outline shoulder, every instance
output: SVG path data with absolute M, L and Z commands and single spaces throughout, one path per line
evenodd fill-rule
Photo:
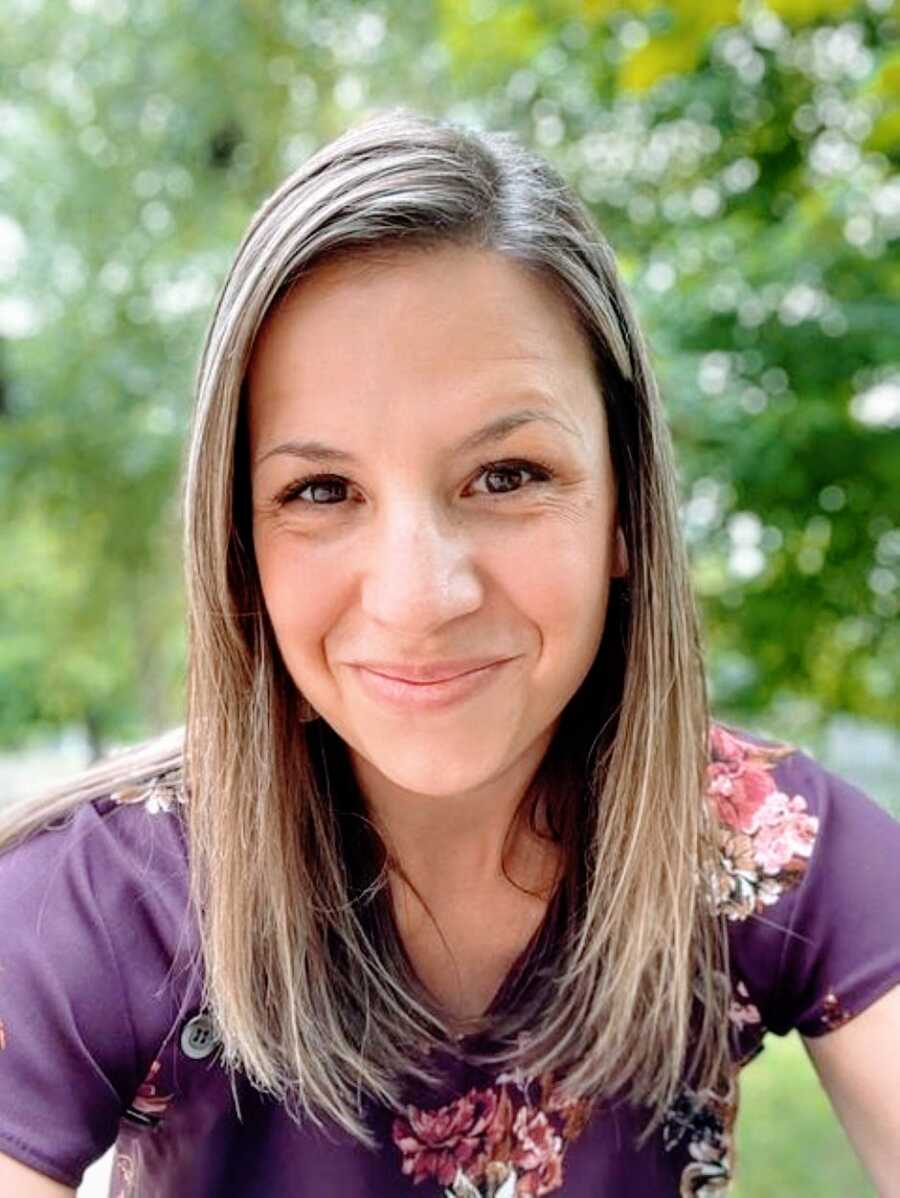
M 900 882 L 895 865 L 900 856 L 900 823 L 867 794 L 796 746 L 718 723 L 711 727 L 707 795 L 718 819 L 719 867 L 713 888 L 716 910 L 727 917 L 734 970 L 758 1000 L 768 1027 L 782 1034 L 795 1026 L 806 1034 L 820 1034 L 854 1011 L 858 1011 L 900 979 Z
M 720 873 L 716 881 L 717 909 L 731 920 L 742 920 L 778 902 L 784 894 L 799 883 L 807 868 L 818 834 L 826 772 L 816 761 L 789 743 L 768 739 L 717 721 L 710 728 L 707 796 L 719 824 Z
M 0 912 L 6 902 L 20 902 L 27 895 L 39 896 L 43 907 L 49 901 L 72 901 L 71 914 L 74 921 L 86 913 L 80 902 L 90 898 L 96 909 L 115 915 L 134 914 L 140 908 L 148 911 L 156 899 L 172 910 L 184 905 L 187 893 L 187 849 L 182 813 L 184 795 L 179 776 L 171 771 L 72 802 L 67 809 L 18 841 L 0 849 Z M 121 905 L 129 894 L 132 902 Z
M 722 873 L 718 881 L 718 907 L 731 921 L 742 920 L 777 905 L 823 863 L 833 867 L 870 853 L 877 863 L 884 847 L 892 847 L 900 827 L 890 814 L 854 784 L 823 766 L 810 754 L 787 742 L 765 738 L 718 721 L 711 726 L 707 775 L 707 796 L 718 819 Z
M 104 976 L 127 991 L 158 985 L 170 969 L 194 962 L 196 943 L 191 915 L 187 844 L 182 815 L 184 799 L 179 778 L 169 772 L 75 802 L 61 815 L 0 852 L 0 967 L 6 974 L 14 965 L 32 975 L 32 985 L 51 977 L 74 994 L 86 984 L 88 961 L 104 965 Z M 137 993 L 128 995 L 128 1002 L 137 1002 Z
M 0 851 L 0 1148 L 69 1185 L 77 1185 L 83 1168 L 114 1141 L 119 1121 L 194 994 L 196 937 L 190 908 L 187 860 L 173 778 L 153 777 L 126 789 L 75 800 L 62 815 Z

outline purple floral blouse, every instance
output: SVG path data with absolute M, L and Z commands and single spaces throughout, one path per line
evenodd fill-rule
M 603 1198 L 723 1195 L 735 1174 L 734 1135 L 740 1069 L 762 1049 L 765 1033 L 818 1036 L 840 1026 L 900 982 L 900 825 L 869 797 L 797 749 L 718 724 L 712 726 L 707 795 L 725 818 L 715 893 L 730 936 L 734 1067 L 728 1084 L 718 1091 L 682 1089 L 658 1132 L 638 1151 L 633 1142 L 647 1114 L 624 1105 L 566 1101 L 550 1077 L 485 1071 L 460 1053 L 446 1057 L 444 1093 L 410 1091 L 404 1113 L 369 1107 L 368 1120 L 380 1144 L 376 1153 L 358 1145 L 338 1128 L 300 1127 L 238 1075 L 233 1086 L 218 1061 L 214 1031 L 200 1010 L 198 978 L 188 968 L 193 922 L 187 919 L 187 857 L 176 792 L 162 777 L 145 789 L 84 802 L 70 826 L 44 831 L 0 857 L 0 1150 L 69 1186 L 77 1187 L 87 1165 L 116 1145 L 110 1198 L 260 1198 L 290 1193 L 298 1198 Z M 535 942 L 512 969 L 526 970 Z

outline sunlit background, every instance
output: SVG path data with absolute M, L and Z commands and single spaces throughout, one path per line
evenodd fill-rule
M 696 0 L 619 4 L 605 0 L 423 0 L 419 3 L 324 0 L 139 0 L 7 0 L 0 60 L 0 550 L 0 783 L 5 801 L 33 792 L 107 750 L 180 722 L 183 710 L 184 644 L 179 515 L 180 464 L 201 340 L 217 289 L 252 211 L 290 169 L 368 110 L 400 103 L 472 128 L 513 130 L 557 165 L 587 202 L 614 249 L 646 330 L 678 452 L 684 524 L 704 619 L 713 707 L 719 718 L 799 744 L 899 815 L 900 384 L 897 331 L 900 129 L 898 19 L 890 0 L 777 0 L 773 3 Z M 745 1073 L 737 1198 L 774 1194 L 865 1195 L 868 1191 L 796 1039 L 771 1044 Z

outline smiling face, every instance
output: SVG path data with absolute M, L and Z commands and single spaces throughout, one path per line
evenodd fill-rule
M 319 266 L 268 316 L 256 341 L 248 375 L 253 541 L 264 600 L 287 670 L 306 698 L 346 743 L 365 794 L 386 788 L 422 795 L 456 795 L 527 782 L 549 745 L 561 713 L 590 669 L 604 632 L 610 575 L 624 573 L 627 563 L 617 550 L 615 488 L 602 401 L 587 341 L 562 299 L 542 280 L 499 254 L 448 245 L 427 253 L 406 251 L 375 263 L 340 259 Z M 442 686 L 391 684 L 359 664 L 408 666 L 449 663 L 443 674 L 502 658 L 503 663 Z

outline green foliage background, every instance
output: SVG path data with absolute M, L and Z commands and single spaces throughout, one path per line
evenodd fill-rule
M 0 507 L 4 569 L 0 586 L 0 743 L 19 743 L 25 734 L 81 723 L 98 746 L 174 723 L 181 714 L 184 657 L 178 515 L 180 459 L 202 333 L 231 255 L 255 206 L 311 150 L 372 108 L 404 104 L 475 127 L 513 129 L 557 164 L 586 199 L 616 251 L 646 328 L 679 452 L 686 528 L 705 616 L 714 702 L 723 715 L 845 712 L 896 723 L 898 662 L 898 372 L 890 309 L 900 282 L 897 256 L 900 54 L 891 43 L 898 21 L 884 1 L 780 0 L 773 4 L 582 0 L 442 0 L 414 5 L 308 0 L 281 3 L 76 0 L 68 7 L 13 0 L 17 12 L 0 49 L 3 73 L 0 232 Z
M 181 456 L 202 335 L 234 248 L 257 204 L 311 151 L 371 109 L 404 104 L 472 127 L 513 129 L 555 163 L 584 196 L 616 252 L 646 329 L 680 458 L 684 522 L 705 621 L 714 704 L 721 716 L 795 727 L 840 711 L 897 726 L 900 376 L 895 340 L 900 216 L 900 68 L 896 10 L 889 1 L 803 0 L 639 0 L 422 0 L 221 0 L 72 0 L 68 6 L 10 0 L 0 59 L 0 555 L 0 745 L 80 724 L 97 748 L 175 724 L 182 715 L 184 659 L 179 513 Z M 866 1192 L 795 1037 L 747 1069 L 739 1194 Z
M 797 1032 L 786 1037 L 766 1036 L 764 1052 L 745 1067 L 740 1076 L 740 1101 L 734 1170 L 736 1181 L 730 1198 L 774 1198 L 786 1194 L 806 1198 L 878 1198 L 835 1116 Z

